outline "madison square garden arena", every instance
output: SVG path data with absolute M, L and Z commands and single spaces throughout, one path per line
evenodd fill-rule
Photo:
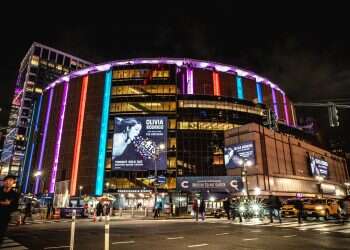
M 281 197 L 309 196 L 314 198 L 319 194 L 342 198 L 345 194 L 343 184 L 348 177 L 345 160 L 316 146 L 315 140 L 296 126 L 296 114 L 292 103 L 284 91 L 276 84 L 264 77 L 231 65 L 190 59 L 164 58 L 141 58 L 114 61 L 81 69 L 61 77 L 47 86 L 35 107 L 37 116 L 32 119 L 33 134 L 27 148 L 26 159 L 28 168 L 25 172 L 31 173 L 25 189 L 36 194 L 47 192 L 55 195 L 56 206 L 66 207 L 68 199 L 83 193 L 90 196 L 100 196 L 107 193 L 115 197 L 119 207 L 128 208 L 140 204 L 145 207 L 153 207 L 156 193 L 158 199 L 184 211 L 194 194 L 206 199 L 208 206 L 217 206 L 221 199 L 229 195 L 241 195 L 247 192 L 254 193 L 259 187 L 259 195 L 275 194 Z M 242 173 L 247 175 L 246 191 L 242 179 Z M 324 181 L 319 182 L 320 175 Z M 33 177 L 34 172 L 40 173 Z

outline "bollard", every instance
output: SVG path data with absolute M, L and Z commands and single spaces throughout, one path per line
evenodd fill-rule
M 131 212 L 131 217 L 134 217 L 134 207 L 132 207 Z
M 149 216 L 148 215 L 148 211 L 147 207 L 143 208 L 145 209 L 144 214 L 145 217 Z
M 122 208 L 119 208 L 119 215 L 121 218 L 122 214 Z
M 70 245 L 70 250 L 73 250 L 74 248 L 74 242 L 75 228 L 76 212 L 75 208 L 73 211 L 72 209 L 72 217 L 71 230 Z
M 109 250 L 109 233 L 110 227 L 109 223 L 110 219 L 110 215 L 106 215 L 105 218 L 105 245 L 104 250 Z

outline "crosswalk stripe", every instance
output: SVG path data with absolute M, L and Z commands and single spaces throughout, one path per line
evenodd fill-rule
M 0 246 L 0 249 L 5 249 L 18 250 L 22 250 L 29 249 L 25 247 L 19 243 L 13 240 L 6 237 L 3 238 L 3 242 Z
M 335 225 L 331 227 L 321 228 L 316 229 L 314 230 L 325 231 L 334 231 L 344 229 L 342 230 L 349 229 L 350 229 L 350 225 L 347 226 L 343 225 L 339 226 L 341 225 Z
M 346 233 L 350 233 L 350 229 L 346 229 L 344 230 L 339 230 L 335 232 Z
M 334 225 L 335 224 L 331 224 L 327 223 L 325 224 L 311 225 L 307 225 L 298 227 L 299 230 L 316 229 L 319 228 L 323 228 Z

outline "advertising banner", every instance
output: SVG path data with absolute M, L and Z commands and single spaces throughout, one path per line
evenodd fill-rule
M 240 176 L 200 176 L 196 177 L 178 177 L 176 180 L 176 186 L 178 191 L 186 191 L 191 192 L 206 191 L 208 190 L 212 192 L 228 192 L 230 193 L 235 192 L 239 192 L 243 189 L 243 185 L 242 180 Z
M 129 171 L 144 171 L 157 169 L 158 170 L 166 170 L 167 158 L 166 147 L 167 149 L 167 117 L 115 117 L 115 128 L 113 138 L 112 161 L 112 170 Z M 161 145 L 165 147 L 161 150 Z
M 318 176 L 327 177 L 328 175 L 328 162 L 322 159 L 314 157 L 315 156 L 309 155 L 310 163 L 310 169 L 312 176 Z
M 243 161 L 251 161 L 253 167 L 256 163 L 255 156 L 255 146 L 254 141 L 246 141 L 248 142 L 244 142 L 237 144 L 230 145 L 225 147 L 224 152 L 225 150 L 224 160 L 226 169 L 227 168 L 232 168 L 243 167 L 242 164 Z

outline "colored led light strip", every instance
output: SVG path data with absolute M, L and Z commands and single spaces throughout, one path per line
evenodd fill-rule
M 263 103 L 263 99 L 262 88 L 261 83 L 258 83 L 257 81 L 256 85 L 256 89 L 257 93 L 258 103 L 262 103 L 261 104 Z
M 193 88 L 194 90 L 193 81 L 193 69 L 189 68 L 187 68 L 187 94 L 189 94 L 193 95 L 194 93 Z
M 275 90 L 274 88 L 271 88 L 272 92 L 273 102 L 274 111 L 277 119 L 279 118 L 277 104 Z
M 35 120 L 34 129 L 34 134 L 31 136 L 31 130 L 29 134 L 29 135 L 32 139 L 31 140 L 31 145 L 29 159 L 28 163 L 27 172 L 25 176 L 26 177 L 24 186 L 23 191 L 25 194 L 27 191 L 29 181 L 29 177 L 31 172 L 32 161 L 32 157 L 34 152 L 35 145 L 35 141 L 34 138 L 38 131 L 38 125 L 40 114 L 41 107 L 42 103 L 42 95 L 40 95 L 39 102 L 35 104 L 34 112 L 33 113 L 33 120 L 35 115 L 36 116 Z M 28 142 L 30 141 L 29 139 Z
M 244 99 L 244 95 L 243 88 L 242 78 L 238 76 L 236 78 L 236 84 L 238 96 L 238 99 Z
M 220 96 L 220 87 L 219 74 L 217 72 L 213 72 L 213 84 L 214 92 L 214 96 Z
M 187 92 L 186 93 L 185 80 L 185 75 L 186 74 L 182 73 L 182 94 L 186 94 Z
M 54 90 L 54 88 L 51 88 L 49 93 L 49 97 L 47 107 L 45 119 L 43 135 L 41 142 L 41 144 L 39 158 L 37 171 L 41 171 L 42 170 L 42 166 L 44 154 L 46 143 L 47 134 L 51 111 L 52 102 Z M 35 182 L 35 191 L 34 189 L 35 194 L 37 194 L 39 189 L 39 184 L 41 176 L 37 176 Z
M 96 195 L 102 195 L 103 191 L 103 186 L 105 166 L 106 149 L 107 143 L 108 121 L 109 113 L 110 97 L 112 77 L 112 72 L 108 71 L 106 74 L 105 78 L 105 82 L 103 98 L 102 112 L 101 123 L 100 134 L 99 147 L 97 165 L 95 192 Z
M 291 103 L 290 105 L 292 116 L 292 118 L 294 126 L 296 126 L 295 114 L 293 105 Z
M 73 196 L 76 194 L 77 176 L 78 175 L 79 161 L 80 156 L 81 140 L 83 127 L 85 111 L 86 98 L 88 83 L 88 75 L 87 75 L 83 77 L 81 93 L 80 97 L 80 101 L 78 117 L 76 133 L 74 151 L 72 169 L 70 185 L 70 195 Z
M 286 122 L 287 125 L 290 125 L 288 110 L 287 101 L 286 103 L 286 98 L 285 94 L 282 94 L 283 96 L 284 109 Z
M 68 93 L 69 86 L 68 82 L 64 82 L 62 101 L 59 116 L 58 130 L 57 131 L 56 137 L 56 141 L 54 153 L 54 159 L 51 172 L 50 184 L 49 189 L 49 193 L 54 193 L 55 189 L 56 177 L 57 173 L 59 156 L 61 143 L 63 127 L 64 123 L 66 105 Z

